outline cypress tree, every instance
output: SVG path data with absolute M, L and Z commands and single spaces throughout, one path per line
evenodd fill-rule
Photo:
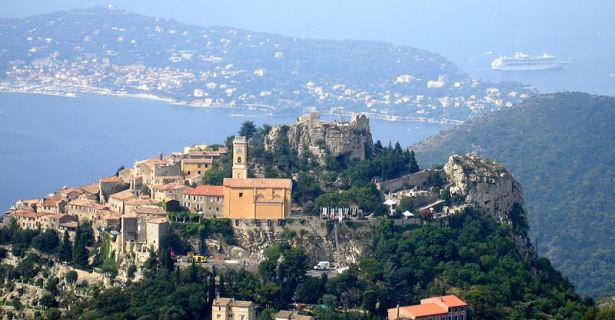
M 73 263 L 78 267 L 82 268 L 88 266 L 88 252 L 86 248 L 87 239 L 84 239 L 83 225 L 78 225 L 76 232 L 75 241 L 73 245 L 72 252 Z
M 72 260 L 72 246 L 68 233 L 68 231 L 64 231 L 63 239 L 62 242 L 60 250 L 58 254 L 59 259 L 62 261 L 67 261 L 67 262 Z
M 416 160 L 415 156 L 415 152 L 412 150 L 410 151 L 409 164 L 408 162 L 410 173 L 415 173 L 419 171 L 420 171 L 420 169 Z

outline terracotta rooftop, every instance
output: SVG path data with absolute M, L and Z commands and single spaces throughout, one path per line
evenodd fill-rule
M 231 298 L 215 298 L 212 305 L 217 306 L 225 306 L 229 305 L 232 300 Z
M 11 215 L 12 214 L 16 216 L 30 218 L 34 218 L 41 217 L 45 215 L 47 215 L 47 213 L 38 213 L 31 210 L 27 210 L 19 209 L 18 210 L 12 211 Z
M 59 193 L 65 196 L 66 195 L 67 195 L 74 192 L 79 194 L 83 194 L 85 191 L 79 188 L 67 188 L 65 189 L 61 189 Z
M 182 159 L 182 162 L 185 163 L 204 164 L 212 164 L 213 162 L 213 160 L 208 158 L 191 158 L 189 159 Z
M 440 315 L 448 313 L 448 310 L 443 308 L 442 307 L 432 303 L 423 304 L 401 307 L 399 309 L 399 316 L 402 318 L 406 318 L 414 319 L 420 317 L 429 316 Z
M 177 190 L 186 188 L 186 186 L 180 184 L 174 183 L 168 183 L 170 184 L 159 185 L 153 186 L 153 190 L 154 189 L 162 191 Z
M 157 224 L 161 224 L 168 223 L 168 220 L 165 218 L 154 218 L 156 219 L 151 219 L 146 222 L 148 223 Z
M 96 215 L 98 218 L 110 220 L 120 220 L 120 214 L 115 213 L 108 210 L 102 210 L 98 212 L 97 211 Z
M 110 198 L 116 199 L 121 201 L 125 201 L 136 197 L 131 190 L 126 190 L 110 195 Z
M 186 195 L 201 196 L 223 196 L 223 187 L 221 186 L 205 185 L 199 185 L 195 188 L 186 188 L 183 193 Z
M 43 201 L 43 207 L 57 207 L 59 202 L 62 200 L 54 197 L 51 198 L 45 198 Z
M 228 178 L 224 178 L 223 186 L 233 188 L 280 188 L 291 189 L 292 185 L 292 179 L 275 179 L 253 178 L 246 179 Z
M 118 177 L 116 176 L 111 176 L 109 177 L 104 177 L 100 179 L 100 183 L 118 183 L 123 181 Z
M 414 319 L 423 317 L 443 315 L 448 313 L 449 308 L 454 307 L 464 307 L 468 305 L 463 301 L 454 295 L 434 297 L 421 300 L 421 304 L 401 307 L 388 309 L 388 320 L 394 320 L 398 318 L 403 318 Z
M 462 300 L 456 296 L 454 295 L 447 295 L 445 296 L 435 297 L 424 299 L 421 300 L 421 303 L 436 303 L 445 305 L 448 307 L 454 307 L 467 306 L 467 304 Z
M 105 208 L 104 206 L 92 200 L 79 198 L 68 202 L 68 205 L 79 206 L 84 206 L 82 207 L 101 209 Z
M 157 216 L 161 215 L 166 216 L 166 211 L 163 209 L 157 206 L 151 205 L 144 205 L 146 206 L 141 206 L 136 209 L 135 212 L 136 215 L 157 215 Z
M 125 205 L 135 206 L 150 205 L 154 203 L 154 200 L 148 198 L 146 199 L 140 198 L 136 198 L 134 199 L 130 199 L 125 202 Z
M 94 183 L 93 184 L 89 184 L 84 186 L 81 186 L 80 189 L 88 193 L 93 194 L 97 194 L 99 191 L 99 185 Z

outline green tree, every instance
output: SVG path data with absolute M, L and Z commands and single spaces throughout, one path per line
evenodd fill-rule
M 86 226 L 90 226 L 85 224 L 80 224 L 76 230 L 75 240 L 73 244 L 72 253 L 72 260 L 74 265 L 80 268 L 84 268 L 88 265 L 88 261 L 89 255 L 86 245 L 88 241 L 87 237 L 88 233 L 84 230 Z
M 239 131 L 239 135 L 241 136 L 245 136 L 248 141 L 252 138 L 257 131 L 257 129 L 253 121 L 246 121 L 244 122 L 243 122 Z
M 75 283 L 77 281 L 78 277 L 77 271 L 71 270 L 67 272 L 65 276 L 66 280 L 67 283 L 71 285 Z
M 58 256 L 61 261 L 71 261 L 72 259 L 72 246 L 68 233 L 68 231 L 64 231 L 63 239 L 62 242 Z
M 408 162 L 409 172 L 411 173 L 415 173 L 421 170 L 420 169 L 419 167 L 416 159 L 414 150 L 409 151 Z

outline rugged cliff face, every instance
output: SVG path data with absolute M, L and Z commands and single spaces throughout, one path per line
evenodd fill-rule
M 350 122 L 325 121 L 321 121 L 318 113 L 312 113 L 307 115 L 301 116 L 295 124 L 284 126 L 276 126 L 272 127 L 269 133 L 265 138 L 264 142 L 266 150 L 273 150 L 280 146 L 281 139 L 286 139 L 290 148 L 296 152 L 301 157 L 305 155 L 306 150 L 315 155 L 320 162 L 324 163 L 326 155 L 330 154 L 336 157 L 343 156 L 350 160 L 363 160 L 370 154 L 373 142 L 370 130 L 368 118 L 364 115 L 352 115 Z
M 444 167 L 444 171 L 450 184 L 450 195 L 462 197 L 466 204 L 476 209 L 480 212 L 491 216 L 501 223 L 511 225 L 515 235 L 515 239 L 521 252 L 527 253 L 531 246 L 527 234 L 528 228 L 526 210 L 521 186 L 501 164 L 473 155 L 460 156 L 452 155 Z
M 283 226 L 275 225 L 267 226 L 262 224 L 257 226 L 252 221 L 244 221 L 233 227 L 234 237 L 237 244 L 243 251 L 240 256 L 233 256 L 233 258 L 251 258 L 259 261 L 263 259 L 262 255 L 265 248 L 271 244 L 286 239 L 303 248 L 307 253 L 313 263 L 324 260 L 335 261 L 343 265 L 351 263 L 356 263 L 361 256 L 366 245 L 378 222 L 377 220 L 345 221 L 340 223 L 335 220 L 307 219 L 291 219 L 285 221 Z

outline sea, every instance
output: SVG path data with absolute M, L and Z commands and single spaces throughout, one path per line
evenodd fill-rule
M 161 101 L 111 96 L 79 96 L 75 98 L 32 94 L 0 93 L 0 213 L 5 211 L 18 199 L 40 198 L 65 186 L 78 186 L 98 181 L 100 177 L 113 175 L 120 166 L 130 167 L 134 161 L 182 150 L 184 146 L 200 143 L 211 144 L 224 143 L 226 137 L 236 134 L 243 121 L 253 121 L 256 125 L 293 123 L 297 116 L 270 116 L 259 114 L 246 114 L 236 110 L 186 107 L 169 104 Z M 399 142 L 405 147 L 450 127 L 450 125 L 406 122 L 391 122 L 369 119 L 374 140 L 380 140 L 385 144 Z

